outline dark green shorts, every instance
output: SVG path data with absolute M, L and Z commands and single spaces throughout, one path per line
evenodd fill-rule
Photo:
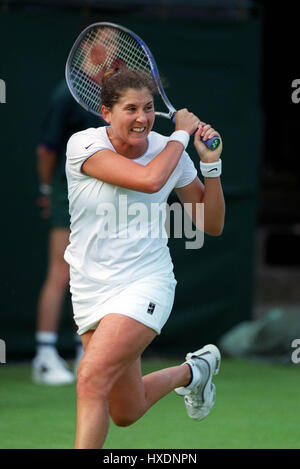
M 70 226 L 69 204 L 68 199 L 67 182 L 65 178 L 60 178 L 56 177 L 53 181 L 52 187 L 51 202 L 51 212 L 50 223 L 52 227 L 63 228 L 69 228 Z

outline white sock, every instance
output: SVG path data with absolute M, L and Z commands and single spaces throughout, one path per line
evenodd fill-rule
M 46 354 L 48 355 L 52 353 L 58 354 L 57 353 L 56 347 L 57 343 L 57 333 L 55 332 L 43 331 L 38 331 L 35 335 L 36 342 L 37 354 Z
M 190 382 L 185 388 L 188 389 L 192 388 L 200 382 L 201 378 L 201 373 L 199 368 L 195 364 L 193 360 L 189 360 L 186 362 L 184 362 L 190 366 L 191 374 L 192 374 L 192 378 Z

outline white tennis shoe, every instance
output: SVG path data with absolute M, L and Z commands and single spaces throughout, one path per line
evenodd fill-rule
M 57 352 L 52 353 L 44 354 L 38 354 L 34 359 L 32 365 L 32 378 L 34 383 L 52 386 L 68 385 L 74 382 L 74 377 L 73 373 L 69 370 L 66 362 L 59 356 Z
M 215 386 L 212 382 L 212 377 L 218 373 L 219 371 L 221 360 L 221 355 L 219 350 L 215 345 L 209 344 L 195 352 L 186 354 L 186 363 L 190 365 L 193 375 L 191 383 L 185 387 L 179 387 L 174 390 L 179 395 L 184 396 L 185 405 L 190 418 L 197 420 L 202 420 L 210 413 L 215 401 Z

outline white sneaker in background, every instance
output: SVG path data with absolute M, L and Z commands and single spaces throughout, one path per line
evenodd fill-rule
M 52 350 L 42 353 L 38 353 L 37 356 L 33 359 L 32 366 L 32 378 L 35 384 L 51 385 L 55 386 L 64 385 L 70 384 L 74 382 L 74 377 L 73 373 L 69 369 L 67 363 L 60 357 L 55 348 Z

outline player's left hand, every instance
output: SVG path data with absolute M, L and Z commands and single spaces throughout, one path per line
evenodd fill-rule
M 194 140 L 194 145 L 199 156 L 202 161 L 207 163 L 212 162 L 218 161 L 222 152 L 222 140 L 220 134 L 209 124 L 203 123 L 205 122 L 200 121 L 197 132 L 195 133 Z M 206 141 L 215 136 L 221 139 L 221 141 L 219 145 L 216 150 L 211 150 L 201 141 L 201 137 Z

